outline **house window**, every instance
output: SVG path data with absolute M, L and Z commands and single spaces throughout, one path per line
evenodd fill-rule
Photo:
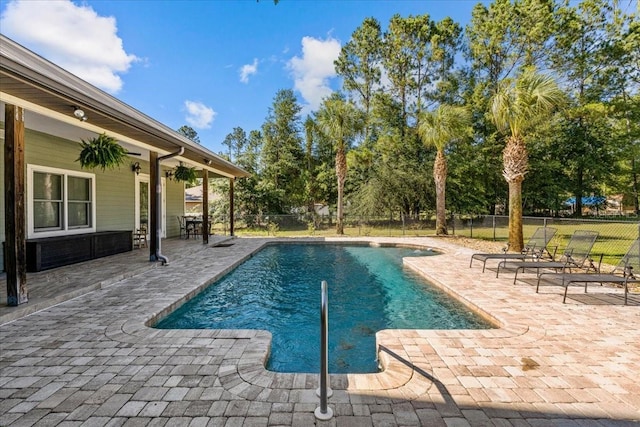
M 92 179 L 73 176 L 67 176 L 68 200 L 68 209 L 69 213 L 68 218 L 68 223 L 69 227 L 88 227 L 91 225 L 90 216 L 91 208 L 92 204 L 90 188 Z
M 42 237 L 95 231 L 95 176 L 87 173 L 29 165 L 28 172 L 28 181 L 31 211 L 28 219 L 29 237 Z
M 34 199 L 33 203 L 34 209 L 34 228 L 37 230 L 60 230 L 63 226 L 62 222 L 63 210 L 63 182 L 64 176 L 50 173 L 34 172 L 33 176 L 34 186 Z

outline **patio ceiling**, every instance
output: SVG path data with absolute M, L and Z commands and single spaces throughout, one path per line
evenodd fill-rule
M 162 155 L 177 151 L 182 146 L 185 150 L 183 155 L 174 159 L 210 171 L 209 177 L 247 177 L 249 173 L 157 121 L 41 57 L 0 34 L 0 101 L 21 106 L 26 110 L 82 129 L 86 132 L 100 133 L 105 132 L 127 145 L 136 147 L 136 151 L 145 152 L 148 159 L 148 151 L 155 151 Z M 84 123 L 73 116 L 75 107 L 81 108 L 89 119 Z M 28 116 L 24 121 L 29 128 Z

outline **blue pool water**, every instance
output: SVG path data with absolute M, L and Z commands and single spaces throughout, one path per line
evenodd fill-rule
M 466 308 L 427 283 L 421 277 L 402 266 L 402 257 L 433 255 L 431 251 L 402 248 L 387 248 L 363 246 L 284 244 L 266 247 L 223 278 L 216 282 L 157 324 L 156 328 L 173 329 L 203 328 L 216 329 L 266 329 L 272 333 L 272 347 L 267 369 L 280 372 L 319 372 L 320 310 L 320 288 L 322 279 L 328 282 L 329 298 L 329 373 L 356 373 L 377 372 L 375 333 L 383 329 L 482 329 L 492 327 Z

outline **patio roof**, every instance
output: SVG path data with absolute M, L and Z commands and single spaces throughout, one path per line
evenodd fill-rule
M 161 156 L 173 152 L 184 146 L 185 154 L 175 159 L 209 171 L 209 176 L 240 177 L 248 177 L 249 173 L 168 127 L 27 49 L 10 39 L 0 34 L 0 101 L 20 106 L 26 110 L 59 120 L 87 130 L 99 133 L 105 131 L 116 139 L 144 150 L 157 151 Z M 82 108 L 89 120 L 82 122 L 73 116 L 74 107 Z

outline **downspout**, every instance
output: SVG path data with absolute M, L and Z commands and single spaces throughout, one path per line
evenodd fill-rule
M 179 151 L 163 156 L 156 158 L 156 175 L 155 179 L 156 183 L 156 222 L 155 243 L 156 251 L 155 253 L 156 261 L 161 261 L 163 266 L 164 265 L 168 264 L 168 258 L 161 253 L 162 216 L 162 189 L 161 176 L 160 161 L 181 155 L 184 153 L 184 147 L 180 147 Z

